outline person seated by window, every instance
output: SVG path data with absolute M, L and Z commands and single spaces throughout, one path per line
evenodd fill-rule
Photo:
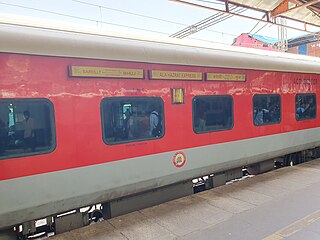
M 313 99 L 314 98 L 310 98 L 307 104 L 306 105 L 304 113 L 305 115 L 303 116 L 307 118 L 311 118 L 315 117 L 315 110 L 316 112 L 315 105 Z
M 131 115 L 130 119 L 129 120 L 129 133 L 128 138 L 131 139 L 137 139 L 141 138 L 140 135 L 141 134 L 140 127 L 140 118 L 139 114 L 136 109 Z
M 275 123 L 280 121 L 280 109 L 278 104 L 274 102 L 271 102 L 268 107 L 269 113 L 267 115 L 267 119 L 268 117 L 267 121 L 270 123 Z
M 298 106 L 296 110 L 296 117 L 297 119 L 301 119 L 305 117 L 305 113 L 308 108 L 305 103 L 304 103 L 301 101 L 299 101 Z
M 276 122 L 280 122 L 281 115 L 280 106 L 281 105 L 277 104 L 275 105 L 274 106 L 273 111 L 274 121 Z
M 125 115 L 123 127 L 123 137 L 124 139 L 128 139 L 130 134 L 129 135 L 130 131 L 130 124 L 131 114 L 129 109 L 128 108 L 124 114 Z
M 0 154 L 4 152 L 5 150 L 5 148 L 7 144 L 7 139 L 8 135 L 7 128 L 4 122 L 0 118 Z
M 206 114 L 207 110 L 205 105 L 203 102 L 199 107 L 198 115 L 199 125 L 199 131 L 201 132 L 206 131 Z
M 35 139 L 34 126 L 34 122 L 33 118 L 30 117 L 30 112 L 27 110 L 23 112 L 24 116 L 23 127 L 24 131 L 23 136 L 24 140 L 23 142 L 24 146 L 24 150 L 26 151 L 30 148 L 33 153 L 35 150 Z
M 265 108 L 263 108 L 260 106 L 258 106 L 254 113 L 254 124 L 256 125 L 260 125 L 264 124 L 264 115 L 265 113 L 269 113 L 269 110 Z
M 149 116 L 150 126 L 150 131 L 149 133 L 151 137 L 159 137 L 161 134 L 162 128 L 161 124 L 161 120 L 158 107 L 153 105 L 152 105 L 150 109 L 151 109 L 150 118 Z
M 140 115 L 139 126 L 140 137 L 143 138 L 148 138 L 149 136 L 149 131 L 150 127 L 149 124 L 150 124 L 148 115 L 146 111 L 142 111 Z

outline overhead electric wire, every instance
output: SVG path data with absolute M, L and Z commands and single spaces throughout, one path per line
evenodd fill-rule
M 91 6 L 98 7 L 109 10 L 114 11 L 115 11 L 140 17 L 151 19 L 164 22 L 183 26 L 189 26 L 189 25 L 179 22 L 172 21 L 160 18 L 158 18 L 141 14 L 131 12 L 118 9 L 95 4 L 90 3 L 79 0 L 71 0 L 71 1 L 87 5 Z M 228 33 L 216 31 L 208 29 L 205 30 L 208 31 L 220 34 L 228 35 L 233 36 L 237 36 L 234 34 Z
M 106 24 L 115 26 L 129 28 L 139 30 L 146 31 L 154 33 L 158 33 L 166 35 L 170 35 L 170 33 L 168 33 L 147 29 L 141 28 L 125 25 L 117 24 L 115 23 L 102 21 L 100 20 L 81 17 L 68 14 L 60 13 L 52 11 L 41 9 L 15 4 L 7 3 L 0 2 L 0 4 L 13 7 L 21 8 L 44 13 L 47 13 L 60 16 L 65 17 L 76 19 L 98 23 Z M 141 17 L 148 18 L 169 23 L 171 23 L 179 25 L 188 26 L 188 25 L 181 23 L 162 19 L 134 13 L 121 10 L 98 5 L 84 2 L 79 0 L 70 0 L 72 1 L 84 4 L 107 9 L 133 15 Z M 211 30 L 206 30 L 208 31 L 216 33 L 221 34 L 232 36 L 236 36 L 237 35 Z M 202 40 L 204 39 L 191 38 L 194 39 L 198 40 Z M 207 42 L 211 42 L 213 41 L 209 41 Z
M 15 4 L 6 3 L 0 2 L 0 4 L 4 5 L 9 6 L 20 8 L 36 11 L 44 13 L 48 13 L 61 16 L 73 18 L 83 20 L 95 22 L 97 22 L 97 20 L 93 20 L 88 18 L 80 17 L 66 14 L 60 13 L 55 12 L 46 10 L 40 9 L 29 7 L 24 6 Z
M 266 15 L 263 15 L 261 18 L 254 26 L 249 32 L 248 34 L 252 34 L 250 33 L 258 26 L 261 21 Z M 268 23 L 266 23 L 266 24 L 254 33 L 255 34 L 262 30 Z
M 156 33 L 165 35 L 169 35 L 170 33 L 151 30 L 149 29 L 141 28 L 125 25 L 118 24 L 110 22 L 100 21 L 96 19 L 87 18 L 78 16 L 51 11 L 47 10 L 24 6 L 16 4 L 6 3 L 0 2 L 0 4 L 9 6 L 14 7 L 21 8 L 44 13 L 47 13 L 60 16 L 65 17 L 98 23 L 110 25 L 138 30 Z M 151 19 L 168 23 L 177 24 L 175 25 L 189 26 L 185 24 L 168 20 L 163 19 L 149 16 L 130 12 L 113 8 L 108 7 L 90 3 L 84 2 L 80 0 L 71 0 L 71 1 L 84 4 L 106 9 L 132 15 Z M 208 29 L 203 30 L 208 31 L 225 35 L 233 36 L 237 35 L 223 32 L 221 32 Z M 190 36 L 190 39 L 192 39 L 200 41 L 209 42 L 213 43 L 213 41 L 196 38 L 191 38 Z M 220 3 L 216 3 L 208 1 L 202 0 L 195 0 L 197 1 L 209 3 L 214 4 L 220 4 Z M 260 23 L 258 22 L 250 32 L 252 32 L 256 26 Z M 256 33 L 263 29 L 267 24 L 266 25 L 259 29 Z M 317 36 L 317 34 L 313 35 Z M 221 3 L 222 6 L 223 4 Z
M 249 32 L 249 34 L 259 25 L 260 21 L 259 20 Z
M 181 38 L 179 37 L 182 33 L 183 34 L 186 32 L 190 32 L 193 27 L 197 28 L 198 26 L 207 22 L 215 19 L 224 15 L 224 13 L 217 13 L 213 15 L 211 15 L 211 16 L 204 19 L 194 24 L 190 25 L 189 25 L 185 28 L 175 33 L 170 35 L 170 37 L 174 37 Z
M 267 22 L 266 24 L 256 31 L 254 34 L 256 34 L 260 31 L 269 24 Z
M 186 24 L 181 23 L 172 21 L 159 18 L 149 16 L 141 14 L 139 14 L 131 12 L 118 9 L 104 6 L 96 4 L 94 4 L 78 0 L 71 0 L 71 1 L 87 5 L 91 6 L 98 7 L 105 9 L 106 9 L 123 13 L 131 15 L 140 17 L 147 18 L 164 22 L 169 23 L 180 25 L 186 26 Z
M 0 4 L 14 7 L 26 9 L 40 12 L 45 13 L 76 19 L 97 23 L 102 21 L 94 19 L 86 18 L 67 14 L 50 11 L 46 10 L 29 7 L 15 4 L 6 3 L 0 2 Z M 171 33 L 165 32 L 155 31 L 153 30 L 141 28 L 118 24 L 113 23 L 104 21 L 101 23 L 121 27 L 133 29 L 150 32 L 161 34 L 166 36 L 170 34 Z M 139 14 L 132 13 L 116 9 L 111 9 L 110 7 L 110 10 L 112 10 L 130 14 L 143 17 L 150 18 L 157 20 L 160 20 L 165 22 L 177 24 L 187 26 L 186 24 L 179 23 L 166 20 L 143 15 Z M 206 42 L 215 43 L 214 41 L 207 40 L 203 39 L 190 37 L 190 39 Z M 236 36 L 237 35 L 215 31 L 214 32 L 232 36 Z M 295 44 L 304 43 L 304 40 L 299 40 L 301 41 L 295 42 Z M 78 0 L 73 0 L 71 1 L 78 2 L 83 2 Z M 87 3 L 85 4 L 91 5 L 98 6 L 100 5 L 96 5 Z M 316 38 L 319 34 L 313 34 Z M 263 27 L 256 32 L 256 33 L 260 31 L 261 29 L 265 27 L 264 25 Z M 109 9 L 106 7 L 102 6 L 100 7 L 104 8 Z M 208 29 L 207 29 L 207 31 L 213 31 Z M 220 42 L 216 42 L 220 44 L 222 43 Z M 250 31 L 251 32 L 256 26 Z
M 232 17 L 233 16 L 226 13 L 217 13 L 215 14 L 188 27 L 183 29 L 178 32 L 171 35 L 169 36 L 171 37 L 175 37 L 181 39 L 202 30 L 208 30 L 205 28 L 207 28 L 219 23 Z M 234 10 L 235 13 L 241 13 L 247 10 L 236 6 L 234 6 L 230 9 L 233 10 Z
M 87 18 L 75 16 L 73 15 L 65 14 L 51 11 L 40 9 L 13 4 L 0 2 L 0 4 L 14 7 L 26 9 L 34 11 L 42 12 L 43 13 L 47 13 L 60 16 L 87 21 L 93 22 L 96 23 L 100 23 L 98 22 L 105 24 L 110 25 L 127 28 L 144 31 L 149 32 L 156 33 L 168 36 L 171 33 L 165 32 L 155 31 L 153 30 L 141 28 L 125 25 L 117 24 L 109 22 L 101 21 L 94 19 Z M 223 44 L 225 43 L 218 42 L 197 38 L 189 38 L 191 39 L 199 41 L 213 43 L 218 43 Z
M 151 32 L 163 34 L 167 35 L 168 33 L 161 32 L 148 29 L 141 28 L 124 25 L 112 23 L 110 22 L 101 21 L 93 19 L 81 17 L 71 15 L 67 14 L 59 13 L 46 10 L 29 7 L 13 4 L 4 3 L 0 2 L 0 4 L 10 6 L 18 7 L 30 10 L 37 11 L 45 13 L 50 13 L 50 14 L 62 16 L 76 19 L 88 21 L 97 23 L 100 22 L 104 24 L 107 24 L 121 27 L 130 28 L 138 30 L 148 31 Z

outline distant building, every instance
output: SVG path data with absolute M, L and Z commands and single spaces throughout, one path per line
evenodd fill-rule
M 288 51 L 286 52 L 298 54 L 305 55 L 320 57 L 320 36 L 318 35 L 312 34 L 308 34 L 295 38 L 289 39 L 288 42 Z M 320 35 L 320 32 L 316 33 Z
M 234 39 L 233 46 L 239 46 L 244 47 L 261 49 L 273 51 L 280 51 L 278 48 L 278 44 L 279 40 L 275 38 L 272 38 L 254 34 L 250 34 L 244 33 Z

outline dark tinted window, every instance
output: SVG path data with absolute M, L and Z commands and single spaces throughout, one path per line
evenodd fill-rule
M 102 101 L 102 111 L 103 135 L 105 143 L 109 144 L 113 144 L 131 141 L 140 141 L 148 139 L 153 139 L 162 137 L 164 133 L 164 125 L 163 102 L 161 98 L 153 97 L 133 97 L 127 98 L 116 97 L 112 98 L 107 98 Z
M 233 125 L 233 101 L 231 96 L 198 96 L 193 99 L 193 128 L 196 133 L 201 133 L 232 129 Z
M 316 118 L 316 95 L 314 94 L 297 94 L 296 97 L 296 119 L 299 120 L 305 120 L 312 119 Z
M 53 104 L 47 100 L 43 99 L 18 99 L 20 100 L 12 99 L 8 99 L 4 100 L 0 100 L 0 159 L 15 157 L 18 157 L 39 154 L 51 152 L 55 148 L 54 127 Z
M 254 125 L 258 126 L 270 124 L 275 124 L 280 123 L 281 119 L 281 104 L 280 95 L 274 94 L 270 95 L 263 94 L 259 95 L 255 95 L 253 98 L 253 119 Z

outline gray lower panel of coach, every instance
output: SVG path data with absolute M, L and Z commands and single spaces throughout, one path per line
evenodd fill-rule
M 320 145 L 320 127 L 304 130 L 250 139 L 206 146 L 186 149 L 179 149 L 175 151 L 140 157 L 108 163 L 61 171 L 2 181 L 0 183 L 0 229 L 23 222 L 36 219 L 77 208 L 145 191 L 190 179 L 247 165 L 293 152 L 316 147 Z M 183 151 L 186 157 L 186 164 L 180 168 L 175 167 L 172 160 L 174 155 L 179 151 Z

